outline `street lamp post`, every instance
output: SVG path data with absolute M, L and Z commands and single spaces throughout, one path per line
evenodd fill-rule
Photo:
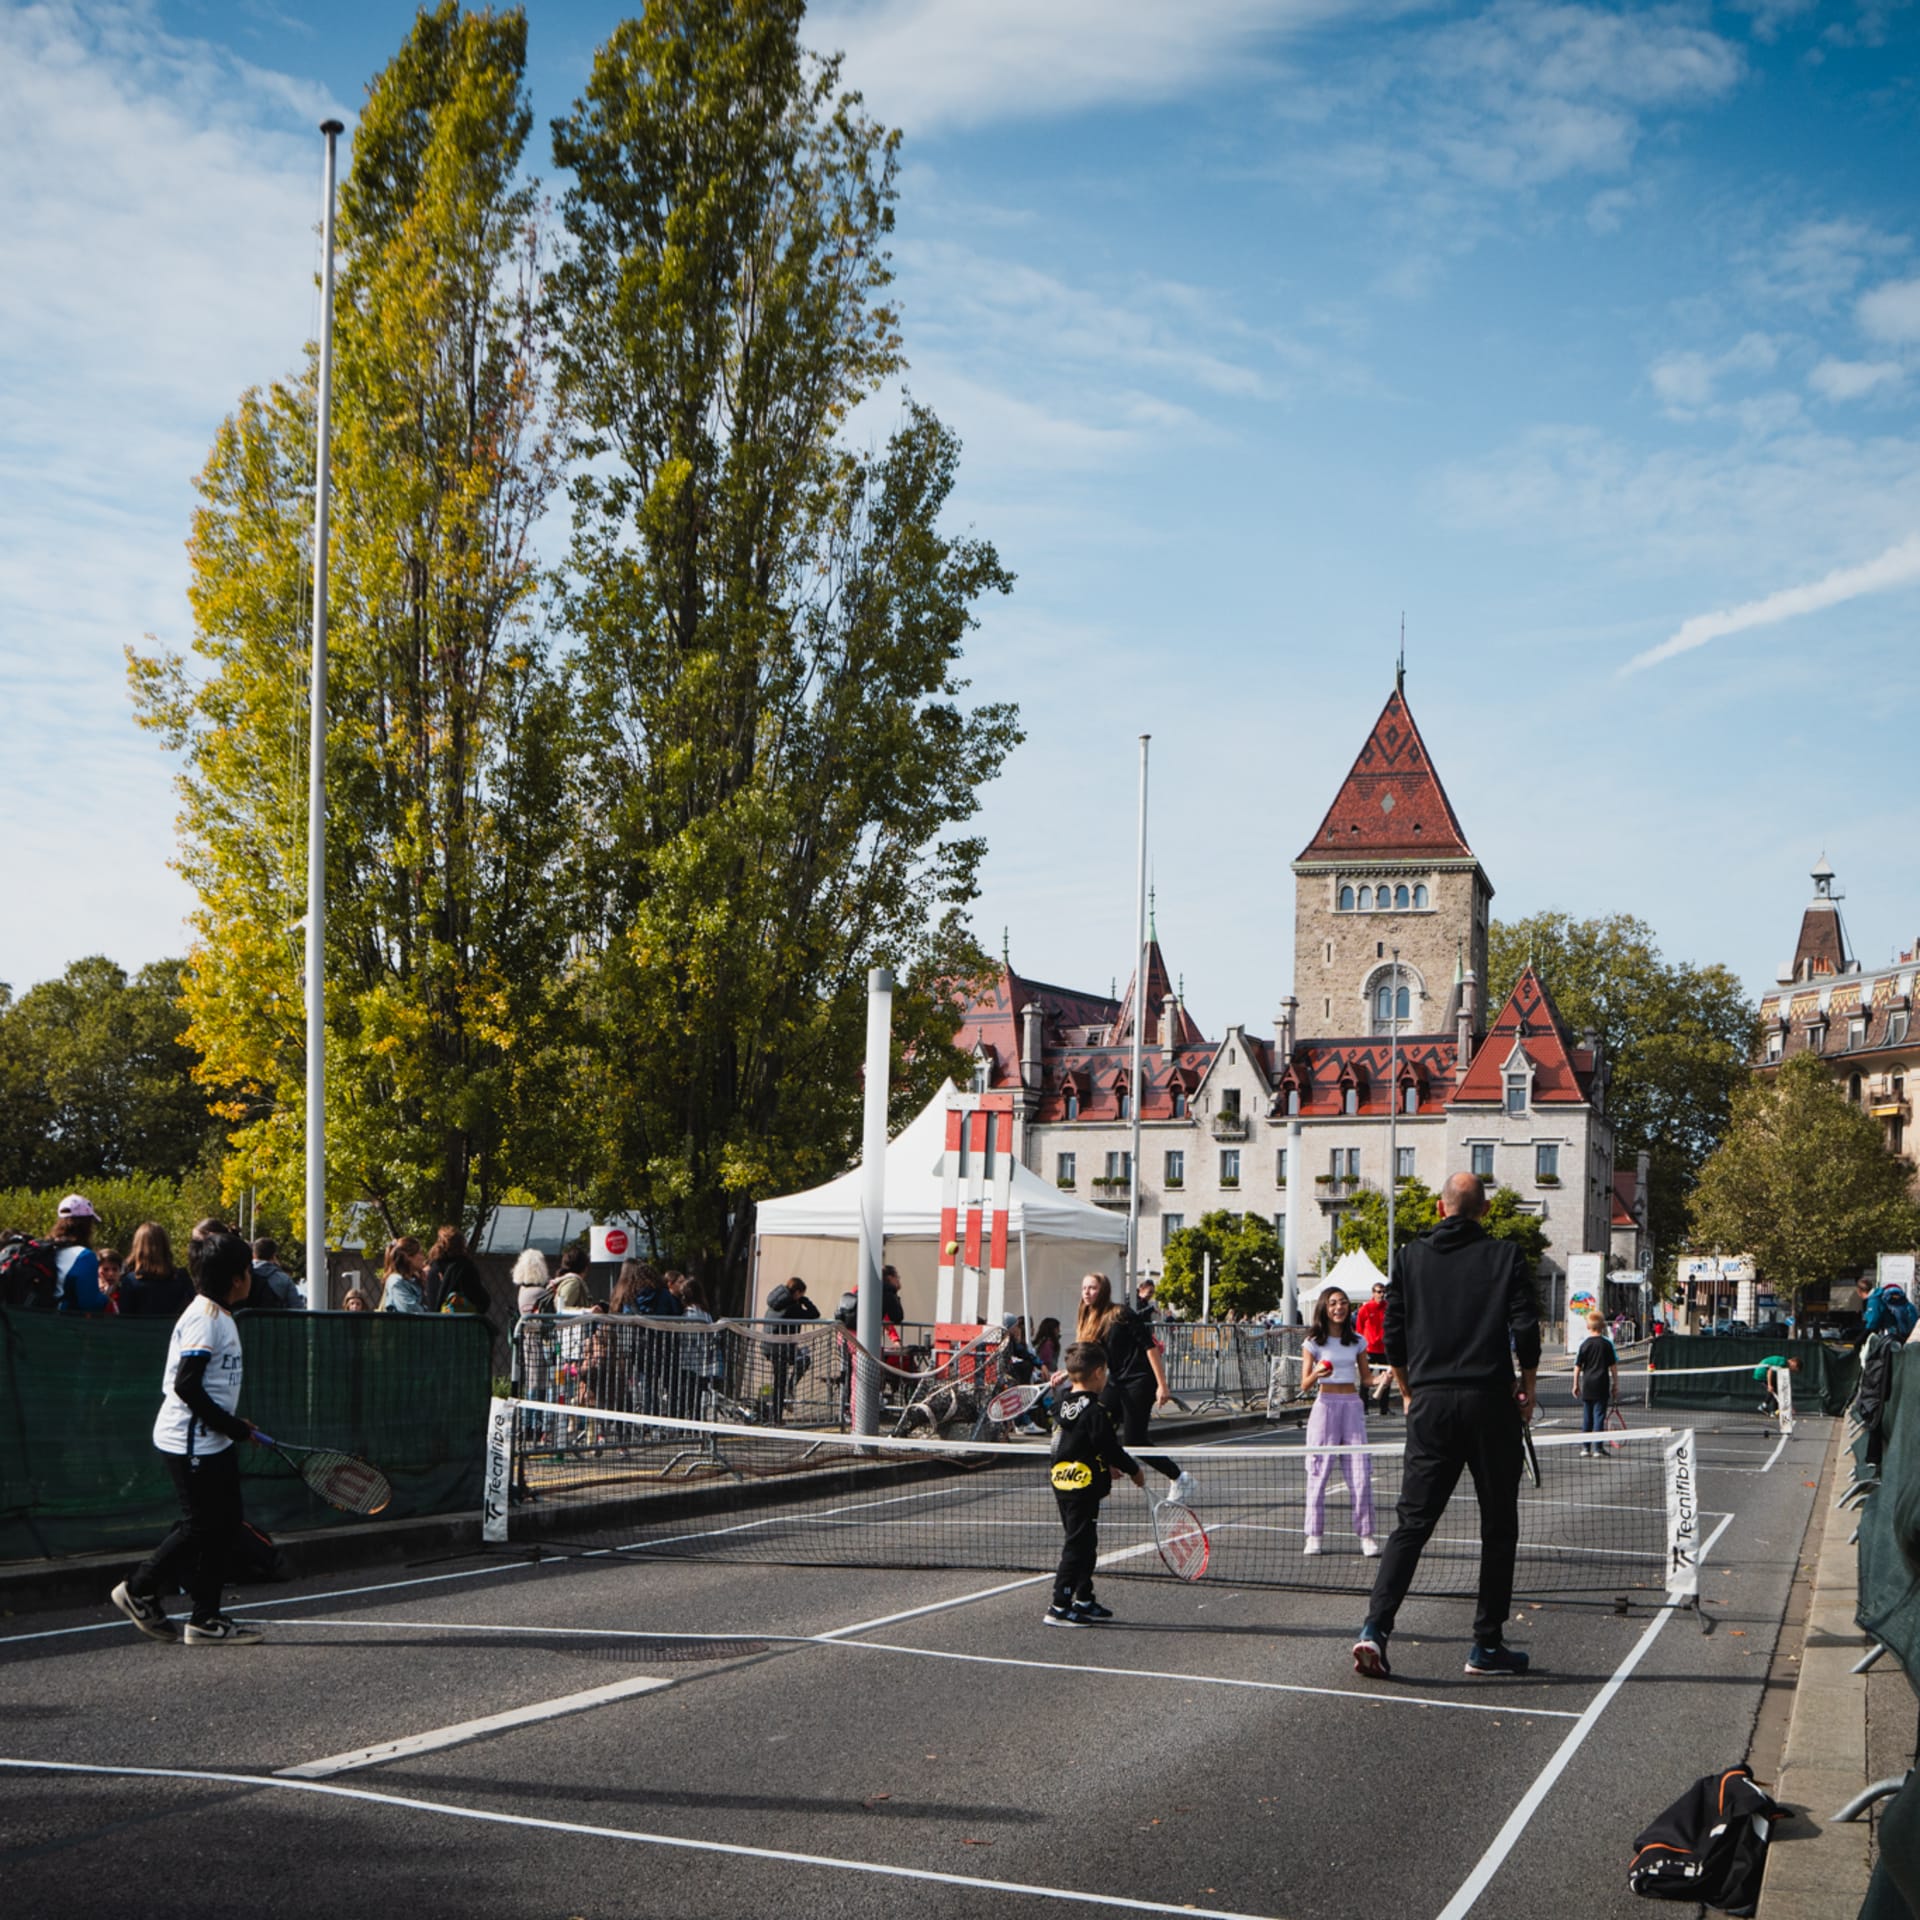
M 1387 1209 L 1387 1272 L 1390 1279 L 1395 1247 L 1397 1180 L 1397 1117 L 1399 1102 L 1397 1079 L 1398 1055 L 1398 947 L 1392 949 L 1392 968 L 1389 991 L 1389 1022 L 1390 1044 Z

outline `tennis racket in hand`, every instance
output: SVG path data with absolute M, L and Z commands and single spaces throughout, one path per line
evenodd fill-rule
M 1521 1429 L 1522 1467 L 1529 1484 L 1537 1488 L 1541 1483 L 1540 1464 L 1530 1427 L 1523 1418 Z
M 252 1436 L 255 1443 L 272 1449 L 303 1478 L 316 1494 L 338 1510 L 368 1516 L 378 1514 L 389 1504 L 393 1491 L 385 1476 L 369 1463 L 334 1450 L 283 1445 L 256 1427 Z
M 1030 1411 L 1044 1396 L 1048 1389 L 1047 1382 L 1008 1387 L 997 1394 L 988 1402 L 985 1410 L 988 1420 L 999 1425 L 1010 1424 Z
M 1205 1574 L 1210 1555 L 1210 1541 L 1204 1527 L 1193 1510 L 1181 1502 L 1165 1499 L 1154 1504 L 1152 1511 L 1155 1545 L 1160 1557 L 1170 1572 L 1183 1581 L 1196 1582 Z

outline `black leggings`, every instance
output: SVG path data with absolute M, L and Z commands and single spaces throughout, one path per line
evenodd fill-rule
M 1157 1388 L 1150 1374 L 1142 1381 L 1117 1382 L 1110 1376 L 1100 1395 L 1100 1402 L 1119 1429 L 1122 1441 L 1130 1452 L 1147 1440 L 1151 1411 Z M 1180 1468 L 1167 1457 L 1141 1453 L 1136 1456 L 1144 1466 L 1152 1468 L 1170 1480 L 1178 1477 Z
M 1098 1555 L 1099 1494 L 1090 1488 L 1068 1491 L 1055 1489 L 1055 1497 L 1066 1537 L 1055 1576 L 1053 1596 L 1054 1606 L 1064 1608 L 1076 1601 L 1093 1599 L 1093 1574 Z
M 204 1624 L 220 1616 L 221 1592 L 232 1548 L 243 1519 L 237 1446 L 191 1457 L 162 1451 L 161 1456 L 180 1502 L 181 1518 L 150 1557 L 127 1582 L 130 1592 L 141 1598 L 161 1598 L 177 1585 L 189 1595 L 194 1621 Z

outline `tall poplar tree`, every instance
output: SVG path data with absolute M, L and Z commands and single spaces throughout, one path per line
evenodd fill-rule
M 737 1301 L 754 1195 L 839 1170 L 857 1138 L 866 969 L 888 962 L 909 984 L 895 1008 L 902 1103 L 951 1066 L 956 1010 L 935 982 L 983 970 L 962 923 L 982 846 L 961 829 L 1019 733 L 1011 705 L 966 703 L 958 661 L 979 597 L 1011 586 L 991 544 L 942 530 L 959 449 L 930 411 L 906 401 L 884 446 L 866 452 L 847 431 L 849 416 L 902 368 L 897 319 L 886 302 L 897 144 L 800 44 L 801 0 L 653 0 L 599 52 L 584 96 L 555 128 L 555 160 L 575 176 L 562 207 L 571 244 L 552 281 L 561 391 L 578 432 L 568 615 L 576 638 L 592 793 L 584 1001 L 596 1040 L 578 1120 L 592 1129 L 598 1198 L 640 1208 L 674 1252 L 706 1262 Z
M 553 1057 L 556 889 L 565 831 L 566 707 L 544 657 L 532 532 L 557 477 L 545 407 L 533 188 L 516 177 L 532 120 L 524 97 L 525 15 L 463 12 L 448 0 L 420 14 L 394 61 L 372 82 L 341 197 L 335 362 L 328 753 L 327 1049 L 329 1197 L 373 1206 L 390 1229 L 477 1222 L 511 1176 L 523 1125 L 551 1104 L 538 1073 Z M 196 674 L 169 656 L 129 657 L 137 711 L 184 754 L 183 868 L 200 898 L 185 986 L 190 1038 L 233 1126 L 229 1186 L 256 1185 L 299 1220 L 305 1064 L 301 978 L 315 365 L 311 348 L 301 377 L 246 396 L 221 429 L 202 476 L 191 546 Z

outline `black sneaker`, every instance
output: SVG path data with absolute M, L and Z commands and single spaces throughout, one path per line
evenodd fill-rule
M 212 1644 L 247 1645 L 259 1643 L 265 1637 L 259 1627 L 224 1616 L 218 1616 L 208 1621 L 189 1621 L 184 1637 L 187 1644 Z
M 1509 1649 L 1504 1646 L 1489 1646 L 1475 1645 L 1471 1651 L 1464 1670 L 1467 1674 L 1487 1676 L 1523 1676 L 1529 1671 L 1530 1657 L 1527 1653 Z
M 1353 1645 L 1352 1654 L 1356 1673 L 1369 1678 L 1390 1678 L 1391 1670 L 1387 1655 L 1387 1635 L 1369 1624 L 1361 1630 Z
M 1074 1610 L 1088 1620 L 1096 1623 L 1111 1620 L 1114 1616 L 1113 1612 L 1090 1596 L 1074 1603 Z
M 1084 1628 L 1095 1624 L 1077 1606 L 1050 1605 L 1043 1617 L 1043 1624 L 1056 1627 Z
M 147 1637 L 166 1643 L 178 1643 L 180 1632 L 158 1599 L 134 1595 L 124 1580 L 110 1593 L 111 1602 Z

